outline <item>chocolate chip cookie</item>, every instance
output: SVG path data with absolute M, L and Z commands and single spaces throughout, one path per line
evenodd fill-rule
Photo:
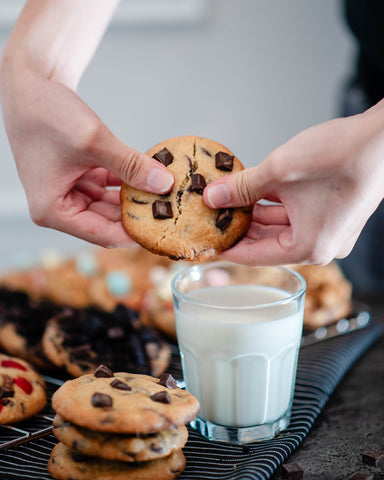
M 183 259 L 196 262 L 208 260 L 237 243 L 246 233 L 251 222 L 252 208 L 211 209 L 204 203 L 202 195 L 206 185 L 227 174 L 238 172 L 243 169 L 241 162 L 224 146 L 211 140 L 194 136 L 186 136 L 173 138 L 162 142 L 150 149 L 147 153 L 168 168 L 174 176 L 175 182 L 172 191 L 164 195 L 158 195 L 138 190 L 125 184 L 121 187 L 122 220 L 125 230 L 135 241 L 153 253 L 167 256 L 173 259 Z
M 131 462 L 146 461 L 164 457 L 169 455 L 174 451 L 183 448 L 188 438 L 188 432 L 185 426 L 174 427 L 160 432 L 149 433 L 145 435 L 137 434 L 119 434 L 100 432 L 87 429 L 76 425 L 56 415 L 53 421 L 53 432 L 57 439 L 66 445 L 74 451 L 87 455 L 99 457 L 104 459 Z
M 45 383 L 42 377 L 34 370 L 32 366 L 23 360 L 16 357 L 0 354 L 0 424 L 7 424 L 21 421 L 34 415 L 43 409 L 47 401 L 46 394 Z
M 60 308 L 49 302 L 33 300 L 24 292 L 12 290 L 6 287 L 0 287 L 0 345 L 8 354 L 22 358 L 31 363 L 38 368 L 51 369 L 53 365 L 49 361 L 44 354 L 41 343 L 41 339 L 45 330 L 48 320 L 53 317 Z
M 52 398 L 52 407 L 58 415 L 78 426 L 101 432 L 144 434 L 157 432 L 184 425 L 196 417 L 199 411 L 199 404 L 197 399 L 190 393 L 177 387 L 173 378 L 169 375 L 163 375 L 160 380 L 150 376 L 133 374 L 121 372 L 113 373 L 105 367 L 100 367 L 95 372 L 66 382 L 55 392 Z
M 120 304 L 113 312 L 106 312 L 99 309 L 89 308 L 78 310 L 67 308 L 48 322 L 42 341 L 44 352 L 51 362 L 60 367 L 64 367 L 70 375 L 77 377 L 87 373 L 93 372 L 100 363 L 106 364 L 110 369 L 160 376 L 169 365 L 171 354 L 169 345 L 153 328 L 141 325 L 139 313 Z
M 88 457 L 72 451 L 62 443 L 58 443 L 52 451 L 48 464 L 48 470 L 52 477 L 61 480 L 67 480 L 71 479 L 84 480 L 94 479 L 101 480 L 172 480 L 182 473 L 185 467 L 186 463 L 185 457 L 181 450 L 177 450 L 167 457 L 146 462 L 129 463 L 125 462 L 103 460 L 95 457 Z

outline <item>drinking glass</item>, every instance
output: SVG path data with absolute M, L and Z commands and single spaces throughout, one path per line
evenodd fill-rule
M 293 398 L 298 356 L 302 332 L 304 301 L 306 284 L 304 278 L 296 271 L 287 267 L 252 267 L 217 261 L 210 263 L 195 265 L 178 274 L 172 281 L 172 288 L 177 334 L 185 383 L 188 390 L 199 399 L 201 408 L 199 417 L 190 424 L 208 439 L 239 444 L 272 438 L 289 425 Z

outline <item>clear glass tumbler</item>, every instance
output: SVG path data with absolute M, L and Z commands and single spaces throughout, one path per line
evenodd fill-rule
M 305 289 L 305 280 L 299 273 L 287 267 L 248 267 L 225 262 L 213 262 L 193 266 L 176 276 L 172 282 L 172 289 L 175 312 L 177 336 L 180 349 L 183 373 L 187 389 L 199 399 L 201 407 L 199 417 L 190 424 L 209 439 L 239 444 L 272 438 L 289 425 L 296 374 L 297 362 L 302 332 Z

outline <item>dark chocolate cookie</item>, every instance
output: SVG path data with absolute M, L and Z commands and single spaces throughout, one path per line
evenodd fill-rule
M 60 309 L 52 303 L 34 300 L 29 297 L 26 293 L 9 289 L 5 287 L 0 287 L 0 346 L 9 354 L 22 358 L 27 361 L 40 368 L 52 368 L 52 364 L 44 355 L 41 343 L 41 339 L 45 330 L 48 320 L 54 316 Z
M 115 371 L 127 371 L 158 376 L 168 367 L 171 354 L 169 345 L 155 329 L 141 325 L 138 312 L 119 304 L 113 312 L 107 312 L 93 308 L 78 310 L 68 308 L 49 321 L 42 340 L 45 355 L 56 365 L 65 368 L 71 376 L 77 377 L 94 371 L 99 364 L 104 364 Z

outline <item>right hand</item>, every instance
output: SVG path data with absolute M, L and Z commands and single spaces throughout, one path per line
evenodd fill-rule
M 375 107 L 363 114 L 352 117 L 335 119 L 315 126 L 303 131 L 273 152 L 259 165 L 222 178 L 208 185 L 204 192 L 204 201 L 212 208 L 226 208 L 253 205 L 253 216 L 251 226 L 246 236 L 232 248 L 223 253 L 224 258 L 239 263 L 253 265 L 266 265 L 308 263 L 323 265 L 335 258 L 343 258 L 349 254 L 366 222 L 384 196 L 384 100 Z M 266 205 L 258 203 L 262 199 L 272 200 L 278 204 Z

